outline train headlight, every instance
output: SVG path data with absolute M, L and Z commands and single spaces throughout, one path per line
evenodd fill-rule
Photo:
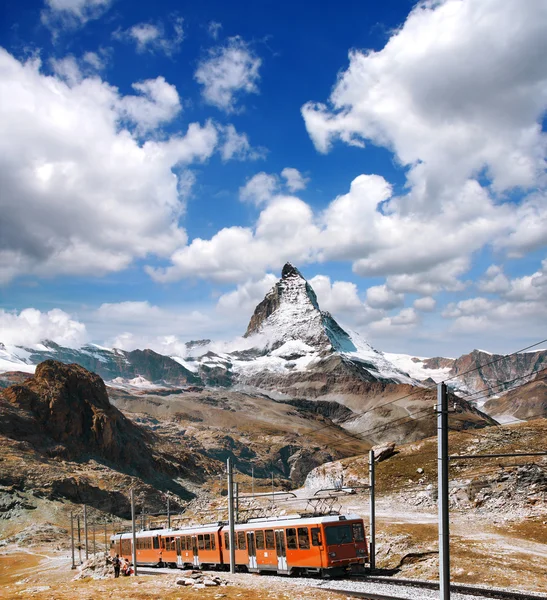
M 330 552 L 329 555 L 331 558 L 335 558 L 336 557 L 336 553 L 334 552 Z
M 366 550 L 361 548 L 358 548 L 357 550 L 357 554 L 360 555 L 364 555 L 366 554 Z

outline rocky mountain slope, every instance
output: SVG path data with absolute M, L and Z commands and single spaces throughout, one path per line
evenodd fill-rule
M 494 398 L 489 399 L 483 406 L 483 410 L 500 422 L 505 422 L 517 419 L 522 420 L 528 420 L 547 417 L 547 384 L 545 372 L 539 372 L 531 381 Z
M 547 350 L 530 351 L 506 356 L 487 352 L 482 350 L 474 350 L 470 353 L 463 355 L 456 359 L 443 357 L 423 358 L 400 354 L 386 354 L 387 358 L 401 369 L 406 371 L 419 381 L 433 380 L 437 382 L 449 379 L 448 385 L 454 390 L 463 394 L 476 394 L 479 399 L 478 404 L 481 405 L 481 397 L 495 395 L 520 386 L 534 376 L 537 372 L 547 368 Z
M 135 424 L 110 403 L 104 383 L 100 377 L 78 365 L 69 365 L 49 360 L 37 366 L 35 375 L 23 382 L 6 388 L 0 392 L 0 438 L 1 442 L 0 481 L 8 498 L 3 504 L 10 510 L 20 504 L 24 495 L 30 491 L 37 497 L 63 498 L 76 502 L 84 502 L 110 512 L 127 514 L 128 504 L 127 496 L 130 485 L 145 489 L 156 499 L 163 493 L 171 493 L 180 499 L 190 499 L 193 495 L 179 482 L 184 478 L 198 482 L 203 481 L 205 473 L 214 467 L 214 462 L 202 455 L 197 455 L 182 447 L 163 443 L 154 432 Z

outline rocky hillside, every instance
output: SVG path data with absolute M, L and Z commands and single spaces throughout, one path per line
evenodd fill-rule
M 71 365 L 49 360 L 37 366 L 35 375 L 0 392 L 0 436 L 2 452 L 0 463 L 0 483 L 12 499 L 3 503 L 9 507 L 18 505 L 17 497 L 30 491 L 40 497 L 63 498 L 77 502 L 87 501 L 90 505 L 126 514 L 128 506 L 127 496 L 130 484 L 148 489 L 152 497 L 170 492 L 183 499 L 193 496 L 177 479 L 187 478 L 198 483 L 216 463 L 202 455 L 195 455 L 186 448 L 165 443 L 154 432 L 131 421 L 110 403 L 104 383 L 100 377 L 78 365 Z
M 532 351 L 508 355 L 493 354 L 482 350 L 475 350 L 456 359 L 443 357 L 425 358 L 414 357 L 407 355 L 387 354 L 389 360 L 408 372 L 418 380 L 423 381 L 430 379 L 436 381 L 450 379 L 449 384 L 451 388 L 464 394 L 479 392 L 476 397 L 490 396 L 504 392 L 520 386 L 534 376 L 537 372 L 547 368 L 547 350 Z
M 547 417 L 547 388 L 546 373 L 542 372 L 535 376 L 533 380 L 488 401 L 484 404 L 483 409 L 497 420 L 501 422 L 518 419 L 523 420 L 528 420 Z

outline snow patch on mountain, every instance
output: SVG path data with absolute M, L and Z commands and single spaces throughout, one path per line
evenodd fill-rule
M 419 381 L 423 381 L 429 378 L 438 383 L 448 378 L 451 371 L 451 367 L 432 369 L 425 366 L 424 362 L 428 360 L 426 357 L 416 357 L 404 354 L 388 353 L 384 353 L 385 358 L 400 370 L 406 373 L 411 377 Z

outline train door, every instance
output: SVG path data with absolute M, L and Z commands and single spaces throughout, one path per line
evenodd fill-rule
M 256 547 L 255 542 L 255 532 L 247 532 L 247 536 L 248 558 L 249 560 L 248 565 L 249 569 L 257 569 Z
M 175 540 L 176 548 L 177 564 L 180 568 L 182 566 L 181 545 L 181 538 L 176 536 Z
M 275 530 L 276 546 L 277 559 L 278 567 L 277 565 L 278 571 L 287 571 L 288 569 L 286 554 L 286 550 L 285 537 L 284 530 Z
M 200 561 L 199 563 L 198 547 L 197 536 L 192 536 L 192 541 L 193 561 L 193 565 L 197 567 L 199 567 Z

